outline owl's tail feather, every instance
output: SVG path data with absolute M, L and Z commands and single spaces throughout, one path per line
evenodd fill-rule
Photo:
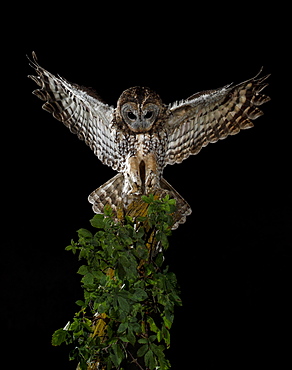
M 109 180 L 104 184 L 91 193 L 88 198 L 89 201 L 92 205 L 93 211 L 96 213 L 104 213 L 104 206 L 108 205 L 116 212 L 118 207 L 122 205 L 122 191 L 124 184 L 124 177 L 122 173 L 118 173 L 118 174 Z
M 189 205 L 175 189 L 163 178 L 161 178 L 160 185 L 162 189 L 166 190 L 170 197 L 175 199 L 176 201 L 176 211 L 174 215 L 173 214 L 174 224 L 171 229 L 176 229 L 179 225 L 185 223 L 186 221 L 186 217 L 192 213 L 191 207 Z
M 117 215 L 118 210 L 128 206 L 131 201 L 135 200 L 133 196 L 126 196 L 122 193 L 124 186 L 124 177 L 122 173 L 118 173 L 118 174 L 90 194 L 88 198 L 89 201 L 92 205 L 93 211 L 96 213 L 103 213 L 106 205 L 110 206 Z M 174 220 L 174 224 L 172 229 L 176 229 L 178 226 L 186 221 L 186 216 L 190 215 L 192 211 L 189 205 L 173 187 L 163 178 L 162 178 L 160 182 L 161 190 L 159 192 L 162 197 L 168 194 L 176 200 L 177 211 L 173 216 Z

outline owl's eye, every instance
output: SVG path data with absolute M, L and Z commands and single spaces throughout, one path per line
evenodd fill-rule
M 145 119 L 148 119 L 152 117 L 153 113 L 152 111 L 147 111 L 144 116 Z
M 127 115 L 130 120 L 136 120 L 137 118 L 137 117 L 133 112 L 129 111 L 128 113 L 127 111 Z

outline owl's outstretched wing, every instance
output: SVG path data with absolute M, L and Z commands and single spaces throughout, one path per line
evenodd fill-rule
M 57 77 L 41 67 L 38 63 L 35 53 L 33 51 L 32 55 L 33 59 L 30 63 L 37 73 L 37 76 L 28 76 L 42 88 L 33 91 L 33 93 L 42 100 L 46 101 L 41 108 L 53 114 L 54 117 L 65 124 L 68 128 L 89 146 L 103 163 L 108 165 L 117 171 L 120 163 L 114 138 L 114 132 L 115 128 L 111 126 L 111 122 L 114 110 L 114 108 L 102 102 L 94 92 L 89 89 L 70 83 L 61 77 Z
M 258 78 L 260 73 L 251 79 L 234 86 L 228 85 L 222 88 L 200 92 L 179 103 L 175 103 L 170 107 L 171 115 L 169 120 L 170 130 L 169 141 L 166 156 L 166 164 L 170 164 L 179 163 L 190 155 L 198 153 L 202 147 L 231 135 L 238 133 L 241 129 L 245 129 L 253 127 L 252 121 L 264 113 L 257 107 L 271 99 L 260 93 L 268 84 L 264 82 L 270 75 Z

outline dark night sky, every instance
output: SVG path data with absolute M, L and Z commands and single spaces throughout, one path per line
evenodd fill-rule
M 145 85 L 157 91 L 165 103 L 185 98 L 198 91 L 219 87 L 232 82 L 238 83 L 255 75 L 263 64 L 265 73 L 272 73 L 266 93 L 273 99 L 262 107 L 266 114 L 255 121 L 255 128 L 203 149 L 199 155 L 191 157 L 181 164 L 166 168 L 164 176 L 188 201 L 194 211 L 186 223 L 173 233 L 166 262 L 177 275 L 182 291 L 183 307 L 177 309 L 169 357 L 174 369 L 214 369 L 224 365 L 224 369 L 240 369 L 251 362 L 259 368 L 273 362 L 278 365 L 288 358 L 288 345 L 284 338 L 291 330 L 288 301 L 291 294 L 291 235 L 292 229 L 291 160 L 289 134 L 291 118 L 287 119 L 287 105 L 282 96 L 286 74 L 284 64 L 287 56 L 278 39 L 285 40 L 285 23 L 275 31 L 277 11 L 270 9 L 254 15 L 250 9 L 224 17 L 222 9 L 213 9 L 212 14 L 207 4 L 194 13 L 182 5 L 168 12 L 161 21 L 159 12 L 149 12 L 143 17 L 138 10 L 134 15 L 126 9 L 101 9 L 87 22 L 78 20 L 88 18 L 88 8 L 76 9 L 62 20 L 62 11 L 24 9 L 23 21 L 14 25 L 5 62 L 7 66 L 7 91 L 6 112 L 12 111 L 8 119 L 3 117 L 6 130 L 2 146 L 2 159 L 5 179 L 2 193 L 6 223 L 2 229 L 2 319 L 9 360 L 32 369 L 74 370 L 77 364 L 68 362 L 68 347 L 53 348 L 50 343 L 52 331 L 66 325 L 78 308 L 73 302 L 83 297 L 77 272 L 79 263 L 74 256 L 64 250 L 79 228 L 88 226 L 93 214 L 87 195 L 114 175 L 114 171 L 100 163 L 88 147 L 48 113 L 41 109 L 41 101 L 31 94 L 36 85 L 25 76 L 32 73 L 25 56 L 35 49 L 41 65 L 73 82 L 92 87 L 110 104 L 115 104 L 121 92 L 130 86 Z M 116 14 L 125 14 L 114 26 L 112 12 Z

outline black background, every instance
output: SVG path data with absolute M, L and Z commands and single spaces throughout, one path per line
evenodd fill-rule
M 264 116 L 255 121 L 255 128 L 206 148 L 181 164 L 167 167 L 164 176 L 188 201 L 194 211 L 186 223 L 173 232 L 166 262 L 177 276 L 182 290 L 183 307 L 177 309 L 168 356 L 174 369 L 217 369 L 220 365 L 226 369 L 261 368 L 273 364 L 279 369 L 284 362 L 291 364 L 287 339 L 291 330 L 289 299 L 291 292 L 291 224 L 292 216 L 290 135 L 291 129 L 290 107 L 285 90 L 290 75 L 285 66 L 288 57 L 285 10 L 266 7 L 260 10 L 247 3 L 234 9 L 221 5 L 183 3 L 161 8 L 158 3 L 143 3 L 139 5 L 90 5 L 84 2 L 75 6 L 71 4 L 61 8 L 60 4 L 17 9 L 18 18 L 6 13 L 11 21 L 3 32 L 4 94 L 2 98 L 2 221 L 1 271 L 2 293 L 2 334 L 5 347 L 2 359 L 11 363 L 10 367 L 27 366 L 31 369 L 76 369 L 76 364 L 68 361 L 68 348 L 64 346 L 53 348 L 50 343 L 52 332 L 65 325 L 78 309 L 74 302 L 83 297 L 77 272 L 79 263 L 71 253 L 63 251 L 80 227 L 88 228 L 93 214 L 87 195 L 114 175 L 113 171 L 100 163 L 87 146 L 41 108 L 41 102 L 30 93 L 37 86 L 25 76 L 32 73 L 25 56 L 35 50 L 41 65 L 75 83 L 93 87 L 108 104 L 115 105 L 122 90 L 135 85 L 149 86 L 160 94 L 165 103 L 185 98 L 198 91 L 222 86 L 233 81 L 238 83 L 255 75 L 263 64 L 265 73 L 272 73 L 266 93 L 273 99 L 263 106 Z

